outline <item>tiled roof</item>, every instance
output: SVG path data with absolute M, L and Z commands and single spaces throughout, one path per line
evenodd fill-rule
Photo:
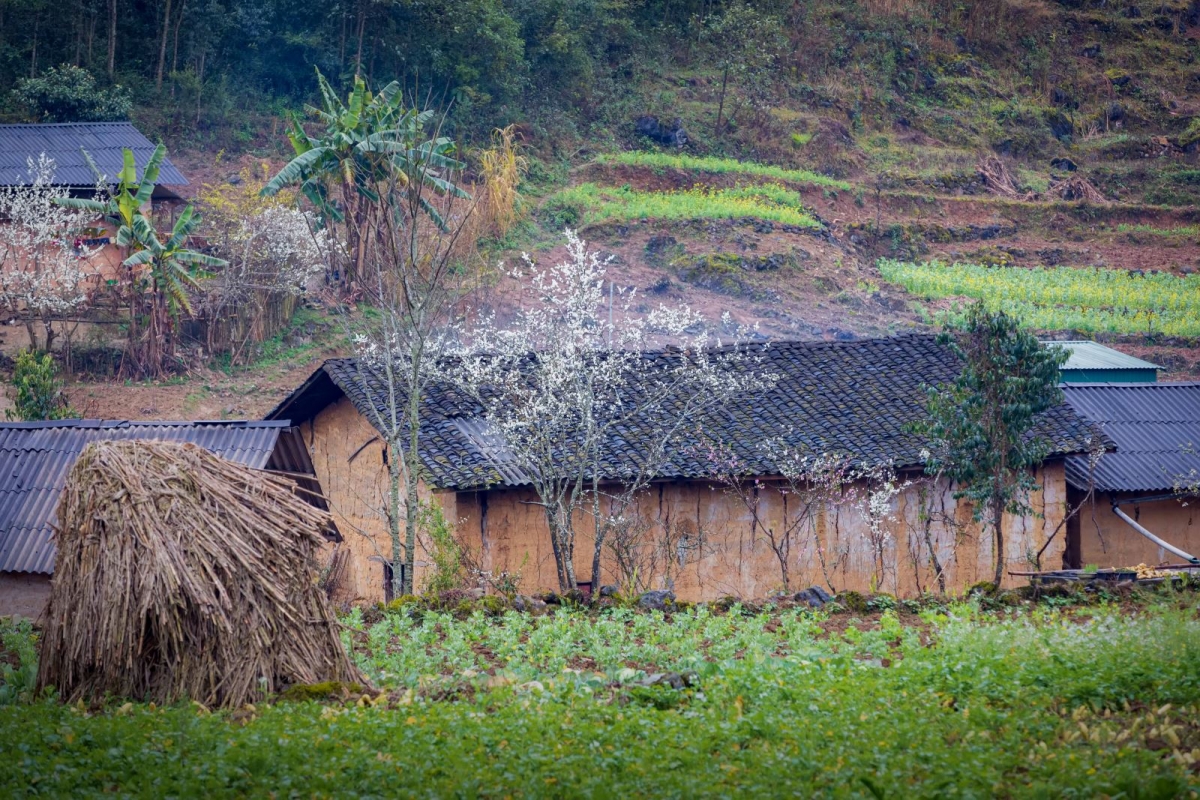
M 298 461 L 293 447 L 282 448 L 278 458 L 273 458 L 282 434 L 290 428 L 288 421 L 140 422 L 100 420 L 63 420 L 54 422 L 0 423 L 0 571 L 47 573 L 53 572 L 55 550 L 51 537 L 51 526 L 68 472 L 85 446 L 92 441 L 143 439 L 194 443 L 224 458 L 257 469 L 270 468 L 293 472 L 312 472 L 306 449 Z M 320 489 L 314 481 L 307 489 Z
M 709 413 L 700 426 L 709 439 L 720 441 L 736 453 L 747 474 L 777 475 L 777 469 L 763 452 L 762 442 L 784 438 L 791 447 L 813 453 L 839 453 L 866 462 L 891 460 L 896 467 L 919 466 L 925 441 L 908 431 L 909 424 L 925 417 L 925 386 L 952 381 L 960 368 L 954 355 L 931 336 L 909 335 L 851 342 L 773 342 L 761 352 L 767 364 L 756 368 L 780 375 L 772 390 L 744 398 Z M 503 443 L 488 430 L 478 408 L 450 390 L 434 390 L 423 404 L 422 456 L 431 485 L 449 490 L 527 483 L 520 470 L 505 461 Z M 372 406 L 386 408 L 385 383 L 354 359 L 329 360 L 267 417 L 310 418 L 343 393 L 368 420 L 373 420 Z M 1083 452 L 1090 429 L 1065 405 L 1041 415 L 1038 432 L 1049 440 L 1054 454 Z M 674 448 L 659 478 L 706 478 L 713 472 L 697 443 L 685 442 Z M 603 454 L 604 478 L 618 479 L 629 459 L 636 459 L 640 448 L 636 423 L 610 439 Z M 645 354 L 648 359 L 678 358 L 670 351 Z
M 1200 383 L 1076 384 L 1063 386 L 1067 402 L 1077 413 L 1093 422 L 1115 442 L 1116 450 L 1101 457 L 1094 471 L 1095 488 L 1099 491 L 1169 492 L 1192 475 L 1191 483 L 1200 478 Z M 1089 486 L 1087 457 L 1075 456 L 1066 460 L 1067 478 L 1072 486 L 1084 490 Z
M 140 174 L 155 149 L 154 145 L 130 122 L 86 122 L 81 123 L 23 124 L 0 125 L 0 185 L 24 185 L 28 183 L 27 159 L 37 160 L 43 152 L 56 163 L 55 183 L 64 186 L 93 187 L 96 180 L 81 151 L 86 150 L 102 173 L 113 183 L 123 167 L 123 148 L 132 150 Z M 189 182 L 166 157 L 161 165 L 158 183 L 166 185 L 185 185 Z

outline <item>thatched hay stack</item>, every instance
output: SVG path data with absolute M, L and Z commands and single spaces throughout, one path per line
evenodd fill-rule
M 335 680 L 365 683 L 340 644 L 336 620 L 318 584 L 314 555 L 328 516 L 297 496 L 288 480 L 226 461 L 195 445 L 144 441 L 90 443 L 74 465 L 58 508 L 57 557 L 40 656 L 39 687 L 54 685 L 65 701 L 114 695 L 164 703 L 190 698 L 210 706 L 241 706 L 292 684 Z

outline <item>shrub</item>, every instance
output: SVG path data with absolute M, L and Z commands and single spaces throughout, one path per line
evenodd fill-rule
M 15 407 L 5 412 L 9 420 L 20 421 L 58 420 L 72 417 L 76 414 L 70 407 L 62 388 L 62 383 L 58 376 L 58 367 L 49 353 L 39 355 L 30 350 L 23 350 L 17 356 L 9 396 Z
M 463 553 L 461 547 L 454 537 L 453 530 L 445 518 L 440 506 L 435 503 L 422 503 L 418 514 L 418 529 L 428 537 L 429 542 L 428 553 L 434 567 L 426 580 L 425 591 L 435 595 L 462 588 L 464 583 Z

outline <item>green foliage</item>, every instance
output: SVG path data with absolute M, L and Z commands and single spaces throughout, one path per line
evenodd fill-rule
M 0 618 L 0 648 L 6 657 L 0 659 L 0 706 L 28 702 L 33 698 L 36 690 L 37 666 L 36 636 L 28 619 Z
M 16 357 L 11 385 L 8 390 L 8 396 L 13 401 L 14 407 L 5 411 L 8 419 L 18 421 L 56 420 L 70 418 L 75 415 L 63 391 L 63 384 L 58 375 L 58 367 L 50 353 L 38 354 L 30 350 L 21 350 Z
M 92 121 L 119 121 L 128 119 L 133 106 L 130 91 L 118 85 L 106 90 L 99 89 L 93 75 L 85 69 L 69 64 L 63 64 L 58 67 L 52 67 L 38 76 L 19 79 L 13 91 L 14 98 L 28 109 L 31 121 L 52 123 Z
M 316 70 L 322 105 L 306 108 L 325 128 L 320 136 L 309 136 L 298 118 L 293 117 L 288 136 L 296 155 L 263 187 L 262 194 L 267 197 L 289 186 L 299 186 L 300 191 L 326 219 L 337 221 L 376 209 L 382 201 L 387 208 L 398 208 L 398 199 L 406 196 L 413 185 L 468 198 L 468 194 L 447 178 L 448 172 L 461 169 L 463 164 L 453 158 L 454 142 L 445 137 L 426 138 L 435 112 L 406 108 L 400 84 L 394 80 L 377 93 L 370 92 L 364 80 L 356 76 L 349 98 L 343 103 L 320 70 Z M 422 197 L 421 208 L 443 229 L 446 224 L 435 207 Z M 382 191 L 395 196 L 380 196 Z
M 454 535 L 454 530 L 444 517 L 440 504 L 434 502 L 422 502 L 418 514 L 418 535 L 428 538 L 427 555 L 432 562 L 432 568 L 427 577 L 424 589 L 427 593 L 436 594 L 462 588 L 466 578 L 462 561 L 462 550 Z
M 596 162 L 602 164 L 615 164 L 660 169 L 667 168 L 693 171 L 717 175 L 730 174 L 764 177 L 798 184 L 833 187 L 848 191 L 853 187 L 847 182 L 809 171 L 792 169 L 729 158 L 680 155 L 651 151 L 629 151 L 612 154 L 602 154 L 596 158 Z
M 726 189 L 699 188 L 675 192 L 643 192 L 627 188 L 605 188 L 592 183 L 586 183 L 562 190 L 547 200 L 542 212 L 552 225 L 593 225 L 628 221 L 646 218 L 662 220 L 737 219 L 756 219 L 816 229 L 820 224 L 805 210 L 799 193 L 774 184 Z
M 1025 494 L 1037 485 L 1031 470 L 1042 462 L 1050 447 L 1043 437 L 1033 435 L 1037 415 L 1064 401 L 1059 384 L 1059 370 L 1068 357 L 1063 348 L 1043 347 L 1034 335 L 1020 329 L 1016 320 L 1002 311 L 989 311 L 981 301 L 971 306 L 960 326 L 947 329 L 940 339 L 958 356 L 963 368 L 953 384 L 928 388 L 928 421 L 916 427 L 933 444 L 925 468 L 930 475 L 945 474 L 958 485 L 954 497 L 971 499 L 976 520 L 989 513 L 994 535 L 995 585 L 1000 586 L 1005 566 L 1001 514 L 1027 512 Z
M 263 795 L 299 787 L 303 795 L 375 795 L 399 773 L 424 795 L 555 797 L 861 796 L 864 777 L 890 795 L 920 797 L 1179 797 L 1198 787 L 1187 765 L 1198 743 L 1200 636 L 1193 598 L 1177 607 L 1159 606 L 1129 617 L 1104 607 L 1074 618 L 1053 610 L 1016 610 L 993 616 L 964 604 L 916 623 L 889 611 L 879 621 L 826 634 L 810 612 L 712 616 L 701 610 L 669 619 L 614 610 L 593 618 L 570 612 L 534 620 L 511 613 L 498 620 L 430 614 L 421 622 L 397 616 L 369 628 L 348 619 L 375 659 L 408 659 L 405 671 L 375 674 L 392 692 L 378 705 L 332 698 L 211 714 L 190 705 L 161 708 L 115 702 L 99 713 L 45 702 L 0 708 L 0 759 L 0 791 L 11 797 L 141 793 L 145 786 L 167 796 Z
M 1137 275 L 1125 270 L 1063 267 L 1053 268 L 988 267 L 976 264 L 906 263 L 883 258 L 878 264 L 882 278 L 926 299 L 960 296 L 973 297 L 1020 320 L 1023 325 L 1040 330 L 1075 330 L 1129 333 L 1161 333 L 1180 336 L 1200 336 L 1200 273 L 1182 277 L 1164 273 Z

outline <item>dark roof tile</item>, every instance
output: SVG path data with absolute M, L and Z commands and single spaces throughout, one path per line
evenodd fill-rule
M 925 417 L 925 386 L 952 381 L 960 369 L 954 354 L 931 336 L 911 335 L 849 342 L 773 342 L 763 352 L 765 370 L 781 376 L 773 390 L 713 410 L 700 425 L 707 435 L 732 448 L 748 474 L 771 475 L 777 471 L 762 452 L 762 442 L 786 436 L 789 446 L 817 454 L 835 451 L 867 463 L 889 460 L 898 467 L 919 466 L 925 441 L 909 431 L 910 424 Z M 467 489 L 529 482 L 505 456 L 503 442 L 489 433 L 477 407 L 444 387 L 425 398 L 421 451 L 431 485 L 442 489 Z M 386 408 L 385 383 L 354 359 L 331 359 L 267 416 L 307 419 L 344 394 L 368 420 L 373 420 L 372 408 Z M 1084 452 L 1091 429 L 1065 404 L 1042 414 L 1037 430 L 1049 440 L 1053 454 Z M 711 477 L 711 467 L 690 441 L 676 446 L 659 477 L 666 479 Z M 609 441 L 603 460 L 606 478 L 620 478 L 622 464 L 639 455 L 639 430 L 632 424 Z M 679 357 L 669 352 L 658 352 L 645 355 L 656 359 Z

